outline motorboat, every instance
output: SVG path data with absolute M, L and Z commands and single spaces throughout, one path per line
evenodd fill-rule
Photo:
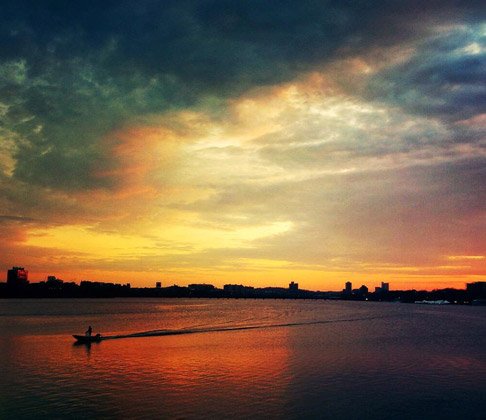
M 97 335 L 73 335 L 73 336 L 79 344 L 80 343 L 88 343 L 99 342 L 103 339 L 101 335 L 99 334 L 95 334 Z

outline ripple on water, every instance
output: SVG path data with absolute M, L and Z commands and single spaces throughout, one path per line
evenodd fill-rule
M 112 418 L 223 418 L 227 417 L 320 418 L 411 418 L 440 416 L 444 418 L 474 418 L 474 413 L 485 412 L 484 393 L 486 389 L 484 354 L 486 332 L 484 312 L 475 311 L 470 317 L 466 308 L 429 308 L 417 310 L 413 305 L 396 305 L 347 302 L 283 301 L 199 301 L 200 306 L 184 300 L 155 300 L 133 301 L 113 300 L 109 302 L 71 302 L 65 319 L 61 316 L 64 306 L 49 309 L 57 318 L 44 323 L 30 317 L 46 308 L 44 303 L 20 310 L 18 334 L 9 326 L 0 347 L 5 363 L 2 367 L 2 390 L 1 418 L 75 417 Z M 107 334 L 182 329 L 186 334 L 108 340 L 89 347 L 72 345 L 72 330 L 83 330 L 87 319 Z M 73 320 L 81 324 L 73 328 Z

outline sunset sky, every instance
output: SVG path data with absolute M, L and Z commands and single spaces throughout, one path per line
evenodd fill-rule
M 486 278 L 486 134 L 486 9 L 483 1 L 402 1 L 178 0 L 96 1 L 2 0 L 0 7 L 0 265 L 2 282 L 8 268 L 16 264 L 28 269 L 31 282 L 53 275 L 68 281 L 92 280 L 120 282 L 146 286 L 207 282 L 218 286 L 234 283 L 256 286 L 286 286 L 291 280 L 310 290 L 339 290 L 347 280 L 372 287 L 389 280 L 392 289 L 457 287 Z

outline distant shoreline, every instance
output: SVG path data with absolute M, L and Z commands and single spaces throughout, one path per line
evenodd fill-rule
M 58 283 L 56 287 L 50 287 L 46 282 L 29 284 L 22 287 L 10 287 L 5 283 L 0 283 L 0 299 L 75 299 L 126 298 L 198 298 L 221 299 L 273 299 L 296 300 L 330 300 L 414 303 L 435 304 L 485 305 L 485 295 L 472 293 L 468 290 L 452 289 L 444 289 L 429 291 L 408 290 L 366 293 L 352 292 L 329 292 L 298 290 L 271 287 L 265 288 L 247 288 L 243 286 L 236 288 L 219 289 L 211 285 L 194 285 L 187 287 L 176 286 L 151 288 L 132 288 L 127 285 L 122 285 L 110 283 L 84 282 L 79 285 L 72 283 Z

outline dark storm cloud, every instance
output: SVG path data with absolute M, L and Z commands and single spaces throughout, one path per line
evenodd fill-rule
M 142 0 L 135 4 L 130 1 L 85 1 L 78 3 L 62 1 L 26 1 L 4 2 L 4 35 L 10 42 L 3 48 L 4 56 L 14 57 L 35 55 L 38 61 L 36 67 L 40 68 L 48 56 L 53 53 L 60 59 L 82 56 L 93 56 L 112 72 L 124 74 L 134 68 L 149 75 L 173 74 L 187 83 L 220 89 L 223 83 L 232 89 L 241 84 L 247 87 L 254 84 L 280 81 L 313 63 L 323 62 L 332 51 L 395 43 L 410 36 L 426 33 L 429 22 L 437 20 L 466 19 L 477 18 L 477 12 L 473 15 L 475 1 L 461 6 L 452 6 L 457 2 L 437 1 L 422 2 L 376 1 L 372 3 L 361 1 L 316 1 L 266 0 L 236 1 L 232 0 L 202 1 L 166 1 Z M 96 52 L 103 49 L 112 44 L 115 53 L 96 58 Z
M 448 33 L 444 36 L 439 35 L 419 46 L 418 50 L 407 62 L 385 70 L 374 77 L 369 86 L 369 93 L 372 97 L 387 100 L 410 111 L 423 115 L 437 116 L 453 120 L 469 118 L 486 111 L 486 36 L 482 25 L 474 25 L 467 27 L 461 27 Z
M 150 79 L 138 73 L 115 79 L 106 71 L 83 58 L 60 61 L 53 56 L 43 66 L 42 72 L 34 76 L 30 73 L 31 60 L 23 58 L 0 65 L 0 100 L 7 110 L 1 118 L 3 127 L 26 141 L 19 142 L 16 156 L 18 161 L 15 173 L 16 177 L 27 182 L 64 189 L 77 189 L 96 186 L 108 186 L 94 175 L 111 164 L 100 138 L 117 127 L 125 120 L 135 115 L 185 104 L 185 88 L 174 84 L 171 80 Z
M 110 187 L 110 182 L 96 175 L 114 163 L 100 138 L 131 119 L 140 115 L 193 106 L 208 96 L 223 98 L 236 95 L 252 87 L 282 82 L 324 63 L 331 58 L 374 46 L 392 45 L 427 33 L 430 23 L 476 20 L 480 17 L 478 2 L 460 3 L 443 1 L 417 2 L 379 1 L 372 4 L 364 1 L 152 1 L 40 1 L 4 0 L 0 7 L 0 35 L 3 41 L 0 46 L 0 101 L 6 110 L 2 118 L 2 126 L 18 140 L 14 178 L 30 183 L 69 191 L 97 187 Z M 471 61 L 472 74 L 460 74 L 454 66 L 462 63 L 449 63 L 449 76 L 476 78 L 482 67 Z M 405 82 L 412 84 L 422 78 L 410 69 Z M 466 96 L 463 89 L 459 97 L 451 99 L 460 102 Z

